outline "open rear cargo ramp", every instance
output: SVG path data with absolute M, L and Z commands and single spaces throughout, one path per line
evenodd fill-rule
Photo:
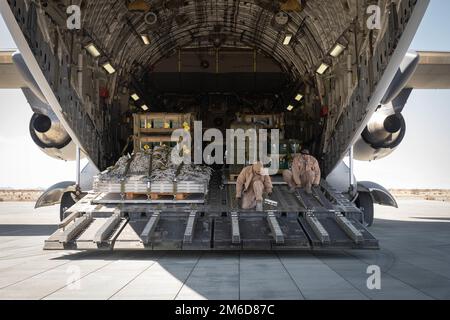
M 312 196 L 300 191 L 291 195 L 283 184 L 275 186 L 274 201 L 283 200 L 277 208 L 266 205 L 263 212 L 258 212 L 238 209 L 231 195 L 235 187 L 229 185 L 210 193 L 203 204 L 193 204 L 186 200 L 174 200 L 171 206 L 152 203 L 150 199 L 146 205 L 141 201 L 138 205 L 131 200 L 116 200 L 116 204 L 98 204 L 98 194 L 90 194 L 66 212 L 67 218 L 60 224 L 60 228 L 45 242 L 45 250 L 64 249 L 87 250 L 95 249 L 114 250 L 204 250 L 208 251 L 243 250 L 292 250 L 297 251 L 319 249 L 379 249 L 378 242 L 363 225 L 363 213 L 347 200 L 345 204 L 338 194 L 332 192 L 325 186 L 315 189 Z

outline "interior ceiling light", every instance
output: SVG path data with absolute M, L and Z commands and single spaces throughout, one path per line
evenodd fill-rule
M 298 95 L 297 93 L 297 96 L 295 98 L 296 101 L 300 102 L 302 100 L 303 96 L 303 95 L 299 93 Z
M 142 110 L 146 111 L 150 110 L 149 109 L 147 105 L 143 105 L 142 107 L 141 105 Z
M 116 72 L 115 68 L 108 62 L 105 63 L 101 66 L 110 74 L 112 74 Z
M 346 48 L 345 46 L 339 43 L 337 43 L 330 53 L 331 56 L 336 58 L 340 56 Z
M 319 67 L 316 72 L 321 75 L 322 75 L 327 71 L 330 66 L 330 65 L 326 63 L 322 63 Z
M 150 40 L 149 36 L 145 34 L 142 34 L 141 36 L 142 40 L 145 45 L 149 45 L 151 43 Z
M 135 101 L 137 101 L 141 98 L 138 96 L 139 95 L 135 93 L 131 95 L 131 98 Z
M 89 43 L 85 48 L 89 53 L 92 57 L 96 58 L 100 56 L 101 54 L 100 52 L 93 43 Z
M 288 111 L 292 111 L 294 108 L 294 106 L 293 105 L 289 105 L 287 108 Z
M 293 35 L 291 34 L 287 34 L 285 37 L 285 38 L 283 42 L 284 45 L 289 45 L 292 39 Z

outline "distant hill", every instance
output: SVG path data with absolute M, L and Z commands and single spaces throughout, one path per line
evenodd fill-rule
M 26 202 L 29 201 L 33 201 L 33 202 L 37 200 L 43 192 L 43 190 L 19 190 L 7 189 L 4 189 L 0 190 L 0 202 L 5 201 L 22 201 Z
M 394 189 L 390 190 L 395 197 L 400 200 L 403 199 L 418 200 L 441 201 L 446 202 L 450 202 L 450 190 L 438 189 Z

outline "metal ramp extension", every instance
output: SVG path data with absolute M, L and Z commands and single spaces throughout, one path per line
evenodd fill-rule
M 298 192 L 297 197 L 307 210 L 303 212 L 279 212 L 275 211 L 257 212 L 239 212 L 207 213 L 196 210 L 174 211 L 158 210 L 143 207 L 141 212 L 128 212 L 123 206 L 99 205 L 91 204 L 96 195 L 89 195 L 68 210 L 66 219 L 60 223 L 58 230 L 45 242 L 45 249 L 50 250 L 205 250 L 283 250 L 340 249 L 344 248 L 365 249 L 378 249 L 378 241 L 361 225 L 357 216 L 346 216 L 344 212 L 336 211 L 331 203 L 316 190 L 313 196 Z

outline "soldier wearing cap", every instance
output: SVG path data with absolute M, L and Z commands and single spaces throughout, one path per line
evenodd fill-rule
M 312 193 L 312 186 L 317 186 L 320 184 L 321 176 L 321 171 L 317 159 L 310 155 L 309 150 L 303 149 L 300 155 L 296 155 L 293 160 L 292 166 L 292 170 L 284 170 L 283 175 L 284 181 L 289 185 L 291 193 L 294 193 L 297 188 L 304 188 L 307 193 L 310 194 Z

